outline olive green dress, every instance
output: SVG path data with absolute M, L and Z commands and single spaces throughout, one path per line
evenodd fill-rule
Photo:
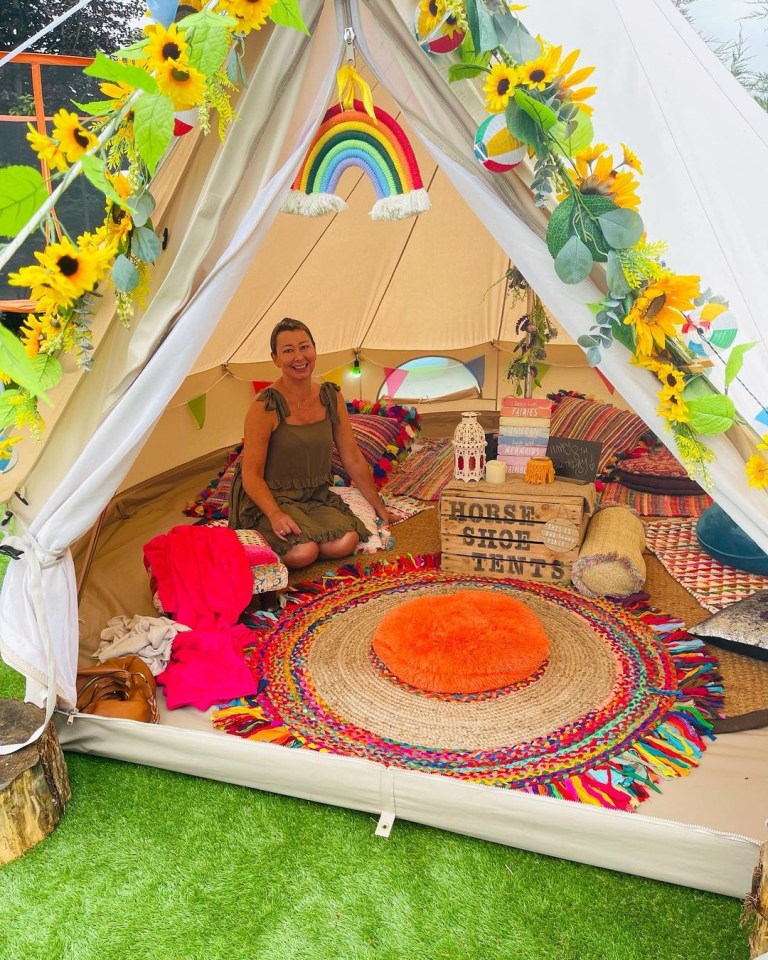
M 323 543 L 335 540 L 352 531 L 357 532 L 363 542 L 369 539 L 370 533 L 339 496 L 330 491 L 333 426 L 338 423 L 337 398 L 338 387 L 331 383 L 323 383 L 320 390 L 320 399 L 326 411 L 324 419 L 308 424 L 287 424 L 290 412 L 286 399 L 278 390 L 270 387 L 260 392 L 256 398 L 264 402 L 267 410 L 276 412 L 279 424 L 270 436 L 264 471 L 264 478 L 279 507 L 301 527 L 301 535 L 291 535 L 284 541 L 276 536 L 267 518 L 246 492 L 242 483 L 240 464 L 235 469 L 230 495 L 229 526 L 236 529 L 253 529 L 261 533 L 276 553 L 283 554 L 297 544 L 307 542 Z

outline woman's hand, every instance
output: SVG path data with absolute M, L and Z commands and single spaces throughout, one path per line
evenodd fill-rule
M 300 535 L 302 531 L 298 524 L 286 513 L 281 510 L 269 516 L 269 521 L 274 533 L 280 540 L 285 541 L 292 535 Z

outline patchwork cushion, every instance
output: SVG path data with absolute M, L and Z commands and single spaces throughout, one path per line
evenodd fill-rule
M 602 443 L 602 449 L 598 466 L 598 474 L 603 473 L 612 459 L 620 452 L 635 447 L 640 439 L 649 433 L 649 428 L 638 415 L 630 411 L 622 410 L 612 405 L 576 396 L 565 396 L 561 397 L 553 409 L 550 424 L 550 435 Z
M 186 505 L 183 512 L 188 516 L 203 518 L 210 520 L 228 519 L 229 498 L 236 464 L 240 461 L 243 446 L 241 442 L 227 454 L 226 462 L 223 468 L 209 483 L 203 491 L 190 503 Z
M 377 487 L 384 486 L 395 463 L 406 456 L 415 435 L 415 430 L 395 419 L 374 414 L 353 414 L 349 418 L 356 442 L 372 471 Z M 345 485 L 351 485 L 351 480 L 344 467 L 336 448 L 333 449 L 331 471 L 335 482 Z
M 288 569 L 278 560 L 271 563 L 261 563 L 252 565 L 253 583 L 253 595 L 282 590 L 288 586 Z M 255 530 L 237 530 L 236 534 L 248 553 L 249 548 L 253 548 L 254 555 L 256 550 L 272 551 L 264 537 Z M 174 611 L 168 612 L 163 609 L 158 593 L 156 579 L 150 567 L 147 567 L 152 595 L 153 606 L 162 615 L 172 615 Z M 210 526 L 223 526 L 225 523 L 219 522 Z
M 714 645 L 748 656 L 768 661 L 768 590 L 762 590 L 727 607 L 695 626 L 688 628 L 688 632 Z
M 624 486 L 635 490 L 663 495 L 697 495 L 704 492 L 700 486 L 689 477 L 685 469 L 666 448 L 661 447 L 637 457 L 620 460 L 616 468 L 616 477 Z

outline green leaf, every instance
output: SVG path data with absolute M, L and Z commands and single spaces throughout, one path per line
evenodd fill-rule
M 747 352 L 757 345 L 757 341 L 748 343 L 736 345 L 732 349 L 726 365 L 725 376 L 724 382 L 726 390 L 737 376 L 740 371 L 743 364 L 744 356 Z
M 558 121 L 556 112 L 550 107 L 535 98 L 521 89 L 517 88 L 514 95 L 515 100 L 519 107 L 541 127 L 545 131 L 550 130 Z
M 612 322 L 610 326 L 614 341 L 619 342 L 631 352 L 635 353 L 636 344 L 635 329 L 631 324 L 625 324 L 620 319 Z
M 133 233 L 131 239 L 131 253 L 144 262 L 154 263 L 162 250 L 161 241 L 150 227 L 143 226 L 136 229 Z
M 590 348 L 586 351 L 586 358 L 589 366 L 594 367 L 598 366 L 602 359 L 599 347 L 595 346 Z
M 52 355 L 48 354 L 39 354 L 32 359 L 32 363 L 37 373 L 39 390 L 46 390 L 51 389 L 57 385 L 61 379 L 62 375 L 62 366 L 58 359 Z
M 540 128 L 536 121 L 520 108 L 515 101 L 510 101 L 505 112 L 506 123 L 512 135 L 522 142 L 532 147 L 537 154 L 543 153 L 544 147 Z
M 136 42 L 124 48 L 115 51 L 114 56 L 119 59 L 124 60 L 141 59 L 145 57 L 145 49 L 148 42 L 148 38 Z
M 493 16 L 489 12 L 482 0 L 465 0 L 465 5 L 467 20 L 475 51 L 482 53 L 493 51 L 500 45 Z
M 9 330 L 4 325 L 0 325 L 0 370 L 15 382 L 35 396 L 39 396 L 51 407 L 51 402 L 40 387 L 37 372 L 32 360 L 27 354 L 20 340 Z
M 589 335 L 582 335 L 577 338 L 577 344 L 586 350 L 592 347 L 597 345 L 597 342 L 593 336 Z
M 89 181 L 98 189 L 113 203 L 119 206 L 128 208 L 127 202 L 122 199 L 106 176 L 105 171 L 105 163 L 103 159 L 97 156 L 85 154 L 81 159 L 83 172 Z
M 125 255 L 121 254 L 116 258 L 113 266 L 111 275 L 113 284 L 118 290 L 124 293 L 129 293 L 137 287 L 139 280 L 139 275 L 137 269 Z
M 0 168 L 0 235 L 14 238 L 49 197 L 39 170 L 29 166 L 16 165 Z
M 470 79 L 482 73 L 491 73 L 486 66 L 478 64 L 457 63 L 449 65 L 448 72 L 448 78 L 449 82 L 454 82 L 465 79 Z
M 13 398 L 18 397 L 19 391 L 15 389 L 7 389 L 0 394 L 0 430 L 3 430 L 15 423 L 17 416 L 17 408 L 12 402 Z
M 642 218 L 634 211 L 620 207 L 600 215 L 598 218 L 603 234 L 608 243 L 615 249 L 623 249 L 635 246 L 641 238 L 644 228 Z
M 710 382 L 705 377 L 700 374 L 695 374 L 686 384 L 682 396 L 686 403 L 699 398 L 711 396 L 714 392 L 714 388 Z
M 729 397 L 717 394 L 686 401 L 690 419 L 690 425 L 693 432 L 708 436 L 717 435 L 725 432 L 733 425 L 736 412 L 735 404 Z
M 303 19 L 297 0 L 277 0 L 277 2 L 270 10 L 269 17 L 276 25 L 290 27 L 309 35 L 309 31 Z
M 565 123 L 559 122 L 551 133 L 562 147 L 565 155 L 571 157 L 588 147 L 594 139 L 594 132 L 591 118 L 580 109 L 576 117 L 576 128 L 571 134 L 567 136 Z
M 79 114 L 85 114 L 95 116 L 102 116 L 113 111 L 113 101 L 108 100 L 100 101 L 96 101 L 84 104 L 74 101 L 71 101 L 76 108 Z
M 554 263 L 555 270 L 558 276 L 564 283 L 569 284 L 579 283 L 589 275 L 593 264 L 593 256 L 586 244 L 577 236 L 571 236 L 562 248 L 556 257 Z
M 224 20 L 229 19 L 205 9 L 197 16 L 193 30 L 188 33 L 190 65 L 207 76 L 214 74 L 220 70 L 222 66 L 230 45 L 229 29 Z
M 494 21 L 497 32 L 501 37 L 506 50 L 515 62 L 520 64 L 537 59 L 542 52 L 540 44 L 527 30 L 517 16 L 511 15 L 505 16 L 494 15 Z
M 475 51 L 472 41 L 471 33 L 467 32 L 458 50 L 459 59 L 462 63 L 477 66 L 488 66 L 491 57 L 491 53 L 487 52 L 479 54 Z
M 572 234 L 572 219 L 575 203 L 572 197 L 568 196 L 555 208 L 550 217 L 546 237 L 547 245 L 552 256 L 556 257 Z
M 630 292 L 631 288 L 625 277 L 620 261 L 615 251 L 611 250 L 607 256 L 606 276 L 609 289 L 612 295 L 618 297 L 622 297 L 626 295 Z
M 132 212 L 132 218 L 133 222 L 136 227 L 141 227 L 145 225 L 151 216 L 155 208 L 155 199 L 148 190 L 144 190 L 138 195 L 129 197 L 130 208 Z
M 174 125 L 174 107 L 170 98 L 163 94 L 144 95 L 138 100 L 134 109 L 134 135 L 137 148 L 142 159 L 153 174 L 171 139 Z
M 158 90 L 156 80 L 142 67 L 128 65 L 114 60 L 97 51 L 94 61 L 83 70 L 84 74 L 105 80 L 120 81 L 131 87 L 142 90 L 151 95 Z

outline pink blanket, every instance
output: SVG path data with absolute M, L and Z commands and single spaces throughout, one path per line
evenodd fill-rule
M 178 633 L 174 641 L 170 665 L 156 680 L 164 687 L 168 709 L 191 705 L 203 710 L 214 704 L 255 693 L 255 681 L 242 656 L 243 647 L 251 641 L 252 635 L 247 627 L 236 623 L 252 596 L 253 578 L 246 554 L 234 531 L 227 528 L 180 526 L 144 545 L 145 563 L 150 566 L 157 581 L 159 597 L 165 609 L 173 611 L 177 621 L 191 627 L 190 632 Z

